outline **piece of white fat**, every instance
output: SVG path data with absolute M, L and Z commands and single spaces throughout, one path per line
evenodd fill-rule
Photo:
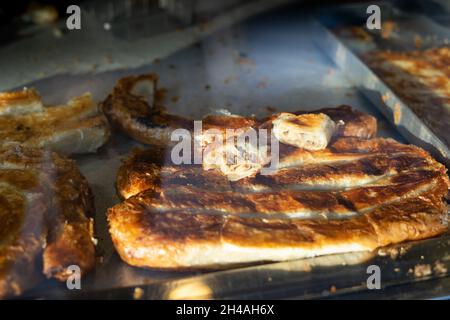
M 281 113 L 272 121 L 273 127 L 273 135 L 282 143 L 308 150 L 318 150 L 325 149 L 336 130 L 336 123 L 326 115 L 321 113 L 317 114 L 308 114 L 296 115 L 289 113 Z

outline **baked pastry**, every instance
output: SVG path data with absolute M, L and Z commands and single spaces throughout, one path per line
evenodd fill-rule
M 0 116 L 13 116 L 33 113 L 40 112 L 44 111 L 44 107 L 42 103 L 41 98 L 37 91 L 33 88 L 29 89 L 24 88 L 23 90 L 10 92 L 0 92 Z
M 326 115 L 322 113 L 316 114 L 308 114 L 296 115 L 288 113 L 280 113 L 271 121 L 273 125 L 272 131 L 275 137 L 282 143 L 307 150 L 318 150 L 325 149 L 335 132 L 336 128 L 336 124 Z
M 21 146 L 17 144 L 0 148 L 0 287 L 0 298 L 17 295 L 32 287 L 40 280 L 39 273 L 43 273 L 48 277 L 64 281 L 73 273 L 67 268 L 72 265 L 78 265 L 83 275 L 93 268 L 95 261 L 95 253 L 93 239 L 93 224 L 91 218 L 94 214 L 93 197 L 86 179 L 81 175 L 74 162 L 49 151 Z
M 260 174 L 237 181 L 231 181 L 217 170 L 206 171 L 199 165 L 175 165 L 170 162 L 170 147 L 156 147 L 137 153 L 124 163 L 118 172 L 117 189 L 124 201 L 108 210 L 108 219 L 113 242 L 122 259 L 133 266 L 175 270 L 218 268 L 227 268 L 236 264 L 287 260 L 333 253 L 368 250 L 394 243 L 431 237 L 445 232 L 448 226 L 446 198 L 448 194 L 449 182 L 445 167 L 436 161 L 425 151 L 415 146 L 402 144 L 391 139 L 374 138 L 366 123 L 375 128 L 368 116 L 361 115 L 357 124 L 348 120 L 356 117 L 347 115 L 343 125 L 326 149 L 313 151 L 280 144 L 280 158 L 277 171 L 269 175 Z M 354 111 L 345 107 L 327 110 L 330 115 L 343 114 L 343 110 Z M 348 137 L 349 132 L 361 135 L 361 137 Z M 335 122 L 340 120 L 330 116 Z
M 335 253 L 355 251 L 372 250 L 378 247 L 407 240 L 416 240 L 438 235 L 446 231 L 447 227 L 444 221 L 447 209 L 442 199 L 447 193 L 448 181 L 439 178 L 434 188 L 430 187 L 427 192 L 419 193 L 411 197 L 377 206 L 370 210 L 358 213 L 345 218 L 319 217 L 290 219 L 275 217 L 246 217 L 236 214 L 207 214 L 193 210 L 173 210 L 161 211 L 153 208 L 146 192 L 133 197 L 109 210 L 110 229 L 114 244 L 122 259 L 133 266 L 163 269 L 194 269 L 230 267 L 235 264 L 250 263 L 265 261 L 282 261 Z
M 20 91 L 0 93 L 0 145 L 6 145 L 18 143 L 24 146 L 33 147 L 42 147 L 65 154 L 70 154 L 96 152 L 98 148 L 105 144 L 110 134 L 106 118 L 99 110 L 97 105 L 93 102 L 90 93 L 71 99 L 66 105 L 50 106 L 44 106 L 40 97 L 36 90 L 26 88 Z
M 157 85 L 158 77 L 154 74 L 146 74 L 148 75 L 131 76 L 119 79 L 111 94 L 101 103 L 102 109 L 112 125 L 131 137 L 142 143 L 161 146 L 173 145 L 171 138 L 172 132 L 176 129 L 184 129 L 193 134 L 194 126 L 193 120 L 169 113 L 163 106 L 158 103 L 157 94 L 158 90 Z M 340 136 L 370 138 L 375 136 L 377 130 L 375 118 L 346 106 L 341 106 L 337 108 L 326 108 L 314 111 L 300 111 L 292 113 L 298 115 L 308 113 L 324 114 L 336 123 L 340 124 L 337 128 L 336 136 Z M 263 119 L 248 118 L 236 115 L 210 115 L 202 118 L 202 132 L 212 129 L 224 133 L 226 129 L 241 129 L 245 131 L 250 128 L 258 128 L 269 120 L 273 120 L 273 116 Z M 198 142 L 203 147 L 210 142 L 205 136 L 197 135 Z M 329 125 L 325 125 L 328 133 L 324 136 L 329 136 Z
M 222 135 L 216 136 L 217 141 L 207 143 L 202 152 L 202 165 L 204 170 L 218 170 L 231 181 L 236 181 L 247 177 L 256 175 L 265 165 L 271 161 L 270 152 L 270 147 L 266 144 L 260 144 L 258 140 L 257 132 L 251 128 L 249 130 L 239 129 L 233 132 L 239 132 L 235 136 L 227 137 L 223 139 Z M 204 137 L 209 137 L 205 133 Z
M 444 45 L 443 47 L 420 50 L 402 52 L 386 51 L 376 51 L 368 53 L 362 57 L 367 63 L 382 80 L 393 89 L 396 94 L 407 103 L 410 108 L 429 126 L 431 130 L 449 145 L 450 143 L 450 137 L 448 134 L 448 129 L 450 125 L 450 69 L 449 65 L 450 57 L 450 47 Z M 401 118 L 401 109 L 394 109 L 394 120 L 397 125 Z
M 137 153 L 124 162 L 118 172 L 116 187 L 120 196 L 125 199 L 148 189 L 160 192 L 163 188 L 181 185 L 188 185 L 221 191 L 233 191 L 242 192 L 285 189 L 290 188 L 317 188 L 330 190 L 343 188 L 357 184 L 363 185 L 391 175 L 393 173 L 408 170 L 412 165 L 417 168 L 429 166 L 429 161 L 436 163 L 424 150 L 411 145 L 404 145 L 391 139 L 376 138 L 367 140 L 358 138 L 340 138 L 335 141 L 325 150 L 312 151 L 281 145 L 277 171 L 270 175 L 259 175 L 236 181 L 228 181 L 227 177 L 216 170 L 204 171 L 200 165 L 174 165 L 170 159 L 170 149 L 156 147 Z
M 147 75 L 131 76 L 119 79 L 111 94 L 100 104 L 104 113 L 112 125 L 131 137 L 142 143 L 158 145 L 167 145 L 171 144 L 171 134 L 174 129 L 185 128 L 189 130 L 193 130 L 193 122 L 181 117 L 167 113 L 164 108 L 156 104 L 155 97 L 157 90 L 157 83 L 158 77 L 152 73 Z
M 179 139 L 178 135 L 172 139 L 172 134 L 177 130 L 183 129 L 188 139 L 193 139 L 193 147 L 197 153 L 202 155 L 203 170 L 217 169 L 231 181 L 235 181 L 248 177 L 254 176 L 266 165 L 271 162 L 271 151 L 269 146 L 272 132 L 280 142 L 312 150 L 324 149 L 333 137 L 349 136 L 368 138 L 375 136 L 377 128 L 375 118 L 346 106 L 318 110 L 306 113 L 302 111 L 291 113 L 283 113 L 259 120 L 251 117 L 244 117 L 237 115 L 208 115 L 202 119 L 200 132 L 195 128 L 193 120 L 168 113 L 166 109 L 158 103 L 157 75 L 152 74 L 126 77 L 119 80 L 111 93 L 102 104 L 102 108 L 111 123 L 117 128 L 140 142 L 164 147 L 170 145 Z M 252 132 L 265 129 L 267 133 L 267 144 L 257 142 L 255 138 L 243 147 L 236 144 Z

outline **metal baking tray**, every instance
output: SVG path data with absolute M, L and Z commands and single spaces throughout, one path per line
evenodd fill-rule
M 35 86 L 47 102 L 55 102 L 90 90 L 96 100 L 104 99 L 113 86 L 116 80 L 126 75 L 154 72 L 160 75 L 160 85 L 167 89 L 166 103 L 169 109 L 188 116 L 197 117 L 225 108 L 239 114 L 264 116 L 276 110 L 309 110 L 346 104 L 373 115 L 378 119 L 379 135 L 406 142 L 396 130 L 339 67 L 335 65 L 311 38 L 310 30 L 317 28 L 317 24 L 301 13 L 301 8 L 289 7 L 216 30 L 199 42 L 166 55 L 160 55 L 157 60 L 148 60 L 137 66 L 86 71 L 83 66 L 80 72 L 53 75 L 19 85 Z M 420 291 L 401 291 L 401 297 L 407 297 L 414 292 L 416 297 L 434 298 L 448 295 L 448 270 L 450 266 L 450 235 L 413 243 L 406 243 L 373 252 L 339 254 L 279 263 L 273 263 L 208 273 L 166 272 L 134 268 L 122 262 L 115 251 L 108 233 L 105 210 L 119 202 L 114 186 L 117 169 L 134 147 L 146 147 L 115 132 L 110 142 L 96 154 L 77 156 L 76 160 L 93 189 L 97 212 L 95 217 L 98 263 L 94 271 L 82 279 L 82 290 L 68 290 L 63 282 L 46 281 L 26 294 L 25 298 L 84 298 L 166 299 L 221 298 L 323 298 L 368 294 L 381 298 L 389 298 L 390 289 L 413 285 L 424 289 Z M 366 285 L 369 265 L 378 265 L 381 271 L 381 290 L 369 290 Z M 91 61 L 99 61 L 105 57 L 100 49 L 99 53 L 92 52 Z M 119 51 L 111 51 L 112 61 L 120 60 L 124 53 Z M 417 264 L 430 271 L 417 276 L 414 271 Z M 142 62 L 148 53 L 144 50 L 132 53 L 140 56 Z M 95 45 L 95 37 L 90 40 Z
M 402 10 L 408 8 L 408 4 L 401 1 L 383 2 L 378 3 L 380 8 L 383 22 L 394 23 L 399 31 L 388 37 L 382 37 L 379 31 L 366 30 L 365 24 L 368 16 L 366 12 L 367 4 L 354 4 L 332 8 L 318 14 L 317 23 L 313 26 L 314 39 L 321 39 L 316 42 L 341 70 L 346 73 L 349 78 L 383 114 L 390 122 L 408 141 L 429 151 L 435 158 L 449 166 L 450 162 L 450 149 L 448 133 L 436 131 L 418 116 L 408 104 L 396 95 L 394 90 L 384 83 L 359 57 L 370 52 L 381 50 L 391 50 L 397 52 L 416 50 L 419 40 L 421 50 L 434 47 L 450 46 L 450 22 L 450 13 L 441 5 L 431 2 L 426 11 L 428 15 L 418 12 L 421 6 L 414 6 L 414 1 L 409 3 L 409 8 L 417 8 L 408 12 Z M 365 31 L 372 39 L 364 40 L 350 32 L 341 32 L 350 27 L 358 27 Z M 448 110 L 442 113 L 442 117 L 447 117 Z

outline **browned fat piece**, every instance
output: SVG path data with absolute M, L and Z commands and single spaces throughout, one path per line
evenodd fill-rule
M 43 272 L 47 277 L 64 281 L 73 273 L 67 269 L 71 265 L 78 265 L 83 275 L 94 267 L 95 261 L 92 221 L 89 217 L 94 214 L 93 197 L 86 180 L 79 172 L 74 162 L 49 151 L 14 145 L 0 148 L 0 297 L 7 297 L 17 295 L 34 286 L 40 278 L 38 274 Z

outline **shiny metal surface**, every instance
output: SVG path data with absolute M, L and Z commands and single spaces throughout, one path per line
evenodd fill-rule
M 365 41 L 350 37 L 346 38 L 340 37 L 334 32 L 345 26 L 346 17 L 352 17 L 353 21 L 349 26 L 360 26 L 364 29 L 364 23 L 366 16 L 364 5 L 353 5 L 327 12 L 320 17 L 322 21 L 331 26 L 330 30 L 317 20 L 311 29 L 317 44 L 349 78 L 360 90 L 403 136 L 406 140 L 427 150 L 436 158 L 448 166 L 450 165 L 450 147 L 445 142 L 442 135 L 447 133 L 437 134 L 419 118 L 409 106 L 397 96 L 393 90 L 371 71 L 369 67 L 360 60 L 359 55 L 375 50 L 393 50 L 397 51 L 418 49 L 414 46 L 416 37 L 422 39 L 422 48 L 447 45 L 450 28 L 437 24 L 431 19 L 418 13 L 410 14 L 404 13 L 389 3 L 382 5 L 383 21 L 393 21 L 401 33 L 401 37 L 390 37 L 385 39 L 376 35 L 374 41 Z M 396 113 L 396 120 L 393 118 Z
M 269 264 L 206 274 L 179 280 L 164 281 L 152 284 L 80 293 L 73 293 L 65 297 L 75 299 L 84 298 L 157 299 L 318 299 L 361 298 L 381 299 L 398 298 L 432 299 L 448 297 L 450 286 L 448 271 L 450 267 L 450 236 L 446 235 L 440 238 L 382 248 L 376 252 L 339 254 L 287 262 Z M 381 275 L 381 288 L 369 290 L 367 286 L 367 279 L 371 274 L 367 268 L 372 265 L 380 266 Z M 58 293 L 47 292 L 48 298 L 60 298 Z M 431 269 L 430 274 L 418 271 Z

